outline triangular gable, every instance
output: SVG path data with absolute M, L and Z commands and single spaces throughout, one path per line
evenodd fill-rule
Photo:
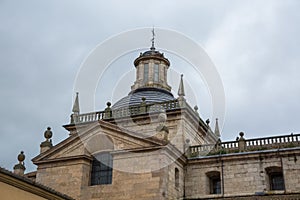
M 114 124 L 107 122 L 103 121 L 99 121 L 92 124 L 84 128 L 78 130 L 78 134 L 72 135 L 47 151 L 39 155 L 32 159 L 33 163 L 37 164 L 38 162 L 42 161 L 59 159 L 71 157 L 82 156 L 88 156 L 95 153 L 105 150 L 124 150 L 140 148 L 145 148 L 153 146 L 158 146 L 162 145 L 161 141 L 157 140 L 153 138 L 147 138 L 137 137 L 138 133 L 121 128 Z

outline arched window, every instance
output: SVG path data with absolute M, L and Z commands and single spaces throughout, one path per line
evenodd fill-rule
M 212 171 L 205 174 L 207 175 L 209 182 L 209 193 L 212 194 L 221 194 L 221 183 L 220 172 L 216 171 Z
M 179 172 L 178 168 L 175 168 L 175 188 L 178 189 L 179 189 Z
M 268 175 L 269 189 L 272 190 L 283 190 L 285 189 L 285 185 L 284 181 L 283 172 L 281 167 L 269 167 L 265 169 Z
M 110 184 L 112 183 L 112 168 L 113 162 L 112 155 L 108 152 L 103 152 L 105 153 L 100 153 L 95 155 L 93 158 L 92 164 L 91 181 L 91 185 L 95 185 Z

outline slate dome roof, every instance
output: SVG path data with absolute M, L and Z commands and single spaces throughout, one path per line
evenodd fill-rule
M 163 53 L 158 52 L 160 51 L 152 50 L 147 50 L 149 51 L 146 51 L 140 55 L 143 56 L 155 56 L 164 57 Z
M 159 60 L 163 61 L 169 65 L 170 65 L 170 63 L 168 59 L 164 57 L 164 53 L 160 53 L 160 52 L 155 50 L 155 48 L 151 48 L 151 49 L 143 53 L 141 53 L 139 57 L 135 59 L 134 64 L 136 67 L 140 61 L 143 60 L 147 60 L 153 58 L 157 60 Z
M 142 101 L 142 97 L 146 98 L 145 102 L 148 104 L 149 103 L 159 103 L 161 102 L 175 100 L 174 96 L 169 92 L 163 89 L 157 88 L 152 88 L 148 87 L 150 88 L 140 88 L 135 90 L 131 92 L 125 97 L 116 102 L 112 107 L 112 109 L 116 109 L 124 107 L 134 106 L 135 105 L 139 105 Z

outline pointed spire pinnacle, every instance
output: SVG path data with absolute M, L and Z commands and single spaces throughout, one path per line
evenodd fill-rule
M 181 78 L 178 91 L 178 96 L 182 97 L 185 96 L 184 88 L 183 81 L 183 74 L 181 74 Z
M 220 134 L 218 122 L 218 118 L 216 118 L 215 131 L 216 132 L 214 132 L 216 136 L 220 138 L 221 135 Z
M 150 49 L 151 50 L 155 50 L 154 41 L 155 43 L 155 35 L 154 28 L 153 26 L 152 33 L 152 40 L 151 38 L 152 45 Z
M 76 96 L 72 110 L 73 113 L 75 114 L 79 114 L 80 113 L 79 102 L 79 96 L 78 98 L 79 93 L 77 92 L 76 91 Z

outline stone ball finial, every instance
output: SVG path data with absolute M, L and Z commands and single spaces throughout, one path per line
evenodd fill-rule
M 48 140 L 47 141 L 52 137 L 52 134 L 51 127 L 47 127 L 47 129 L 44 133 L 44 137 Z
M 107 102 L 106 106 L 107 105 L 109 108 L 111 106 L 111 102 Z
M 198 106 L 196 104 L 194 107 L 195 112 L 196 111 L 198 111 Z
M 240 132 L 239 134 L 241 138 L 242 137 L 244 136 L 244 132 Z
M 23 151 L 21 151 L 17 158 L 20 163 L 21 163 L 25 160 L 25 156 Z
M 210 121 L 208 118 L 206 121 L 207 126 L 208 124 L 209 126 Z

